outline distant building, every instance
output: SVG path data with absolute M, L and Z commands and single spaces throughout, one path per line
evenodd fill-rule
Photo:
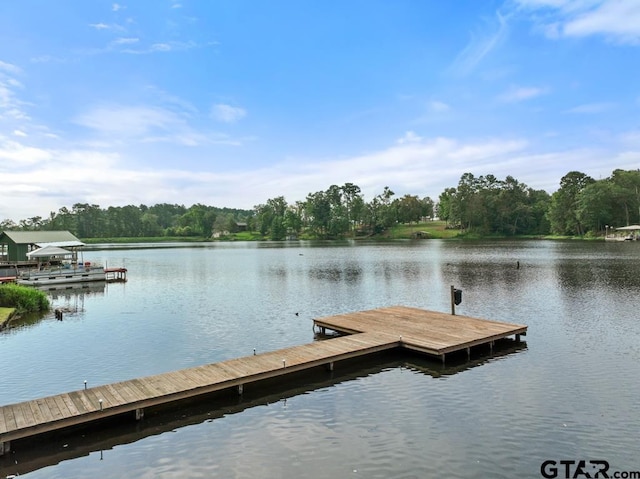
M 0 233 L 0 261 L 7 262 L 15 262 L 28 261 L 27 253 L 39 248 L 47 246 L 55 246 L 69 249 L 73 253 L 77 252 L 77 248 L 85 245 L 80 240 L 68 231 L 4 231 Z

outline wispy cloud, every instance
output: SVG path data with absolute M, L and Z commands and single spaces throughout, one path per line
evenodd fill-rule
M 451 109 L 450 105 L 441 101 L 431 101 L 428 105 L 429 110 L 432 112 L 438 113 L 442 113 L 450 111 Z
M 171 41 L 169 42 L 160 42 L 154 43 L 148 46 L 141 46 L 138 48 L 130 48 L 122 49 L 120 52 L 130 54 L 139 55 L 157 53 L 161 53 L 190 50 L 199 46 L 197 43 L 190 41 L 185 42 L 175 41 Z
M 482 32 L 472 32 L 470 41 L 464 49 L 459 54 L 453 63 L 450 69 L 455 75 L 464 75 L 468 74 L 476 68 L 482 61 L 489 54 L 506 38 L 508 31 L 507 19 L 500 12 L 496 12 L 495 19 L 487 22 Z
M 24 137 L 28 136 L 25 132 L 16 129 L 16 130 L 13 131 L 13 135 L 16 136 L 20 137 Z
M 605 111 L 610 110 L 614 108 L 615 104 L 610 102 L 600 102 L 598 103 L 592 103 L 580 105 L 567 110 L 566 109 L 566 113 L 585 114 L 592 114 L 601 113 Z
M 547 90 L 543 88 L 533 87 L 512 86 L 505 92 L 497 98 L 501 101 L 511 103 L 525 101 L 547 93 Z
M 185 124 L 184 118 L 169 110 L 159 107 L 143 106 L 110 105 L 95 107 L 75 118 L 73 122 L 102 134 L 120 136 L 124 138 L 138 137 L 150 134 L 155 131 L 171 131 Z
M 112 28 L 111 26 L 104 23 L 95 23 L 93 24 L 89 24 L 90 27 L 95 29 L 98 30 L 107 30 Z
M 568 36 L 586 36 L 596 34 L 602 34 L 609 38 L 622 43 L 640 43 L 640 2 L 625 0 L 610 0 L 604 2 L 596 8 L 568 20 L 564 26 L 564 34 Z
M 414 131 L 407 131 L 404 136 L 398 139 L 397 142 L 399 145 L 410 143 L 416 143 L 421 141 L 422 137 L 418 136 Z
M 111 41 L 112 45 L 128 45 L 137 43 L 141 40 L 139 38 L 131 37 L 121 37 Z
M 20 74 L 22 70 L 18 67 L 12 64 L 1 61 L 0 62 L 0 71 L 4 71 L 11 74 Z
M 584 37 L 594 35 L 600 35 L 615 43 L 630 44 L 640 44 L 640 2 L 629 0 L 514 0 L 522 12 L 535 12 L 532 20 L 538 24 L 539 29 L 552 38 L 573 37 Z
M 246 116 L 246 111 L 242 108 L 229 105 L 225 104 L 217 104 L 212 106 L 211 112 L 211 116 L 218 121 L 226 123 L 234 123 Z
M 40 148 L 28 146 L 5 137 L 0 136 L 0 160 L 8 160 L 6 161 L 0 161 L 0 170 L 5 169 L 19 168 L 20 166 L 37 164 L 52 159 L 52 154 L 48 151 Z
M 27 104 L 19 98 L 17 92 L 23 88 L 23 84 L 12 75 L 21 74 L 22 70 L 17 66 L 4 62 L 0 62 L 0 125 L 4 120 L 12 123 L 17 120 L 21 121 L 30 119 L 24 108 Z
M 112 6 L 112 11 L 116 12 L 120 10 L 125 9 L 126 7 L 121 5 L 117 3 L 114 3 Z

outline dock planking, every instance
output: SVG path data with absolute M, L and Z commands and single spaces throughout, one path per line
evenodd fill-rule
M 166 373 L 88 388 L 0 407 L 0 456 L 10 449 L 10 442 L 131 412 L 141 419 L 145 408 L 167 404 L 231 388 L 237 388 L 241 395 L 244 385 L 322 366 L 332 369 L 334 362 L 401 347 L 444 358 L 446 354 L 484 344 L 509 336 L 526 334 L 526 326 L 434 312 L 400 306 L 396 306 L 317 319 L 314 320 L 314 328 L 328 329 L 348 335 L 311 343 Z

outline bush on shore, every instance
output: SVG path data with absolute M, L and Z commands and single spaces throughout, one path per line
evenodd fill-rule
M 45 311 L 50 308 L 50 304 L 46 294 L 39 290 L 25 286 L 13 284 L 5 284 L 0 286 L 0 307 L 16 308 L 16 312 L 20 314 L 30 312 Z

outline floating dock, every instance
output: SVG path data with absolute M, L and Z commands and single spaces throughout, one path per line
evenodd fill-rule
M 318 319 L 314 319 L 314 327 L 324 332 L 328 329 L 348 335 L 279 350 L 244 357 L 182 370 L 90 388 L 0 407 L 0 456 L 10 450 L 12 441 L 33 437 L 75 426 L 90 424 L 100 420 L 129 413 L 139 420 L 143 418 L 145 408 L 174 403 L 234 387 L 240 395 L 246 385 L 321 366 L 333 371 L 335 362 L 398 348 L 404 348 L 445 359 L 446 354 L 462 350 L 470 354 L 470 347 L 487 344 L 491 347 L 497 339 L 513 336 L 518 340 L 528 330 L 525 326 L 396 306 Z

